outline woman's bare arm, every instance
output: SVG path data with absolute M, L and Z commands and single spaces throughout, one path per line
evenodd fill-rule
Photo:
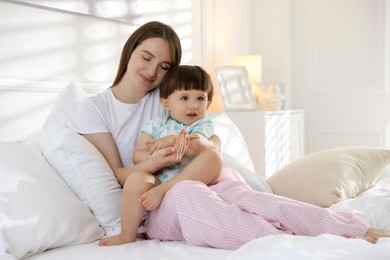
M 175 141 L 178 136 L 173 134 L 174 135 L 169 135 L 161 138 L 159 139 L 151 139 L 147 141 L 147 144 L 150 145 L 149 153 L 151 154 L 155 151 L 159 149 L 165 148 L 170 146 L 174 146 L 175 142 Z
M 163 149 L 149 157 L 149 159 L 145 161 L 139 163 L 128 167 L 123 167 L 115 142 L 111 134 L 107 132 L 107 133 L 86 134 L 82 135 L 95 146 L 103 156 L 108 163 L 110 167 L 113 171 L 118 181 L 122 186 L 129 175 L 134 172 L 139 171 L 144 171 L 153 173 L 157 171 L 162 168 L 172 164 L 176 162 L 178 157 L 181 159 L 184 153 L 181 148 L 174 152 L 172 148 Z M 183 154 L 180 154 L 181 151 Z
M 153 137 L 145 133 L 141 133 L 140 137 L 137 143 L 132 156 L 132 160 L 134 164 L 137 164 L 141 162 L 145 161 L 149 159 L 151 155 L 150 150 L 152 145 L 151 144 L 152 140 L 153 142 Z
M 169 164 L 169 160 L 163 160 L 167 154 L 160 154 L 162 158 L 150 157 L 147 161 L 128 167 L 123 167 L 114 139 L 110 133 L 98 133 L 94 134 L 88 134 L 82 135 L 96 147 L 106 160 L 118 180 L 119 184 L 123 185 L 130 174 L 134 172 L 139 171 L 155 172 Z

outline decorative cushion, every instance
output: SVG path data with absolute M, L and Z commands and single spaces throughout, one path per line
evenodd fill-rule
M 352 198 L 369 187 L 374 181 L 378 179 L 383 172 L 385 167 L 390 163 L 390 150 L 371 147 L 342 147 L 320 151 L 306 156 L 291 163 L 278 171 L 267 180 L 274 193 L 323 207 L 328 207 L 343 200 Z
M 51 248 L 92 242 L 102 237 L 104 232 L 90 211 L 69 189 L 53 169 L 49 165 L 37 147 L 29 144 L 0 142 L 0 171 L 1 175 L 0 188 L 0 255 L 11 255 L 19 259 Z

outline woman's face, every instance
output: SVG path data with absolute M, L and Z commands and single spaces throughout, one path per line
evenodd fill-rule
M 164 40 L 160 38 L 150 38 L 145 40 L 135 48 L 131 56 L 129 61 L 127 70 L 130 75 L 131 84 L 138 87 L 144 91 L 148 92 L 158 86 L 163 78 L 167 71 L 171 69 L 172 65 L 170 58 L 169 47 L 168 43 Z

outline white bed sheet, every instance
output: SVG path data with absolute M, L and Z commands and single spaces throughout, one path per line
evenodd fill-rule
M 231 259 L 287 259 L 291 260 L 314 259 L 372 259 L 381 260 L 390 259 L 390 238 L 382 239 L 375 245 L 369 243 L 360 239 L 349 239 L 332 235 L 323 235 L 316 237 L 293 236 L 287 235 L 278 235 L 259 238 L 250 242 L 235 251 L 192 246 L 177 242 L 162 242 L 154 240 L 142 241 L 138 241 L 132 244 L 128 244 L 112 247 L 100 247 L 95 243 L 55 249 L 33 256 L 26 259 L 33 260 L 54 260 L 83 259 L 87 260 L 110 259 L 198 259 L 206 260 Z
M 179 242 L 163 242 L 155 240 L 140 240 L 135 243 L 112 247 L 99 247 L 96 241 L 88 244 L 60 248 L 47 251 L 26 259 L 37 260 L 94 259 L 192 259 L 264 259 L 287 259 L 291 260 L 314 259 L 372 259 L 381 260 L 390 259 L 390 238 L 381 238 L 376 245 L 361 239 L 350 239 L 333 235 L 324 235 L 313 237 L 282 235 L 274 235 L 256 239 L 235 250 L 225 250 L 192 246 Z M 332 210 L 344 210 L 353 211 L 365 219 L 371 224 L 383 228 L 390 229 L 390 185 L 382 183 L 373 186 L 355 198 L 338 203 L 332 206 Z
M 371 260 L 369 259 L 381 260 L 390 259 L 390 239 L 381 239 L 376 246 L 360 239 L 349 239 L 342 237 L 331 235 L 323 235 L 315 237 L 292 236 L 286 235 L 280 235 L 278 236 L 271 236 L 257 239 L 243 246 L 228 257 L 228 259 L 277 259 L 300 260 L 310 259 L 323 260 L 345 260 L 360 259 Z
M 275 235 L 266 237 L 259 238 L 248 243 L 236 250 L 226 250 L 192 246 L 177 242 L 164 242 L 153 240 L 137 241 L 136 243 L 128 244 L 112 247 L 99 247 L 96 242 L 87 244 L 61 248 L 50 250 L 25 259 L 32 260 L 58 260 L 81 259 L 85 260 L 114 259 L 195 259 L 209 260 L 228 259 L 287 259 L 291 260 L 314 259 L 330 259 L 335 260 L 340 259 L 372 259 L 381 260 L 390 259 L 390 238 L 381 239 L 374 245 L 360 239 L 349 239 L 342 237 L 331 235 L 323 235 L 315 237 L 294 236 L 286 235 Z
M 26 259 L 33 260 L 58 260 L 81 259 L 85 260 L 112 259 L 190 259 L 198 259 L 207 260 L 226 259 L 233 251 L 226 250 L 192 246 L 179 242 L 163 242 L 156 240 L 140 240 L 135 243 L 131 243 L 112 247 L 100 247 L 97 242 L 69 247 L 66 247 L 50 250 Z

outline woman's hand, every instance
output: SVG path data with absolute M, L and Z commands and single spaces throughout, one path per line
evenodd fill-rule
M 170 135 L 166 136 L 157 140 L 150 140 L 145 143 L 148 145 L 152 145 L 149 151 L 150 154 L 153 154 L 156 150 L 163 149 L 168 147 L 172 147 L 174 146 L 177 135 Z
M 180 133 L 174 140 L 174 141 L 173 145 L 165 148 L 156 150 L 152 153 L 151 158 L 151 160 L 155 161 L 156 163 L 160 165 L 159 169 L 180 162 L 186 153 L 187 148 L 189 147 L 190 139 L 189 135 L 186 133 L 184 129 L 180 131 Z
M 220 140 L 218 136 L 214 135 L 209 139 L 207 139 L 204 135 L 200 134 L 198 135 L 191 135 L 191 138 L 190 143 L 185 155 L 187 157 L 192 157 L 196 156 L 202 152 L 209 149 L 213 149 L 217 151 L 221 150 L 220 149 Z

